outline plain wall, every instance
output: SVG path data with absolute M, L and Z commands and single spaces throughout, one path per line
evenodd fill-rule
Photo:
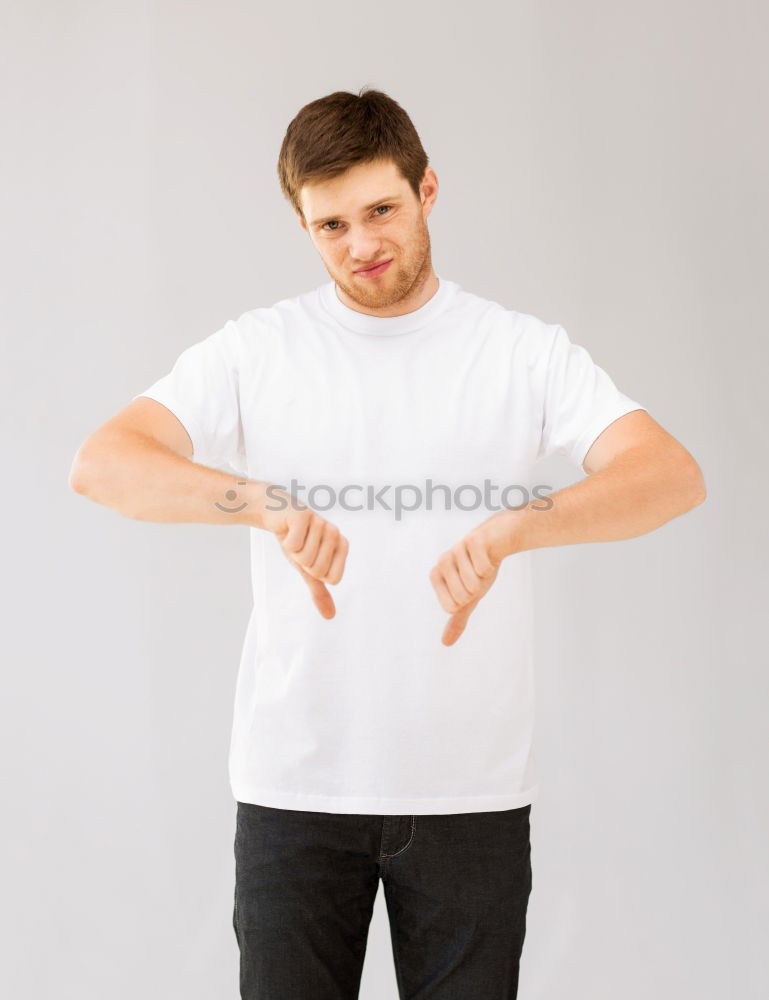
M 558 324 L 696 456 L 710 492 L 704 505 L 652 533 L 630 540 L 536 551 L 538 757 L 543 786 L 531 815 L 533 880 L 521 972 L 520 1000 L 712 1000 L 767 997 L 767 662 L 765 638 L 767 355 L 767 15 L 756 3 L 681 0 L 419 4 L 48 2 L 2 5 L 2 440 L 5 486 L 2 664 L 2 994 L 20 1000 L 235 999 L 238 955 L 232 924 L 234 803 L 226 774 L 234 684 L 250 602 L 247 528 L 135 522 L 70 491 L 67 481 L 75 450 L 89 434 L 169 368 L 180 352 L 242 312 L 311 289 L 329 276 L 279 190 L 275 163 L 286 126 L 302 105 L 331 91 L 373 85 L 390 93 L 413 116 L 441 186 L 429 223 L 436 272 L 476 293 Z M 362 1000 L 397 997 L 381 886 L 364 968 Z M 563 486 L 582 477 L 581 469 L 555 464 L 540 481 Z

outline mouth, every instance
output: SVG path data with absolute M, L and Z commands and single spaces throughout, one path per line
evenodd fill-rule
M 388 267 L 392 263 L 392 259 L 390 259 L 378 263 L 372 266 L 354 271 L 355 274 L 361 277 L 374 277 L 385 272 Z

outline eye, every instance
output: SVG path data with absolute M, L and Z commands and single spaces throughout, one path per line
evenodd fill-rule
M 325 230 L 327 226 L 334 226 L 334 228 L 326 231 L 334 232 L 338 231 L 338 226 L 340 225 L 339 220 L 330 220 L 321 226 L 321 230 Z M 378 213 L 380 209 L 391 210 L 393 206 L 389 205 L 380 205 L 375 207 L 374 212 Z M 377 216 L 382 218 L 382 215 Z

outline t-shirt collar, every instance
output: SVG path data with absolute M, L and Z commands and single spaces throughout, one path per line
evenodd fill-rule
M 436 275 L 440 284 L 431 298 L 419 308 L 408 313 L 390 317 L 381 317 L 363 313 L 351 308 L 342 302 L 338 296 L 335 281 L 330 281 L 318 287 L 318 292 L 322 306 L 341 326 L 358 333 L 373 335 L 390 335 L 411 332 L 424 326 L 442 312 L 457 287 L 455 282 L 448 281 Z

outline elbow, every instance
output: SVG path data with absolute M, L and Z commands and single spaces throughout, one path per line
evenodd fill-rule
M 707 495 L 707 491 L 703 483 L 701 488 L 694 494 L 694 498 L 692 503 L 692 507 L 698 506 L 706 501 Z
M 125 452 L 116 448 L 114 441 L 99 435 L 90 438 L 81 445 L 73 458 L 67 483 L 74 492 L 130 518 L 136 518 L 133 507 L 135 499 L 135 476 L 130 467 L 126 470 Z
M 68 486 L 76 493 L 89 497 L 93 496 L 94 485 L 99 479 L 103 463 L 95 443 L 90 438 L 80 446 L 73 459 L 68 478 Z
M 701 469 L 697 463 L 693 462 L 690 473 L 687 479 L 687 493 L 690 498 L 690 509 L 700 505 L 704 502 L 707 497 L 707 490 L 704 478 Z
M 80 495 L 87 495 L 88 489 L 88 478 L 83 453 L 83 448 L 81 447 L 76 454 L 72 462 L 68 478 L 68 485 L 71 490 Z

